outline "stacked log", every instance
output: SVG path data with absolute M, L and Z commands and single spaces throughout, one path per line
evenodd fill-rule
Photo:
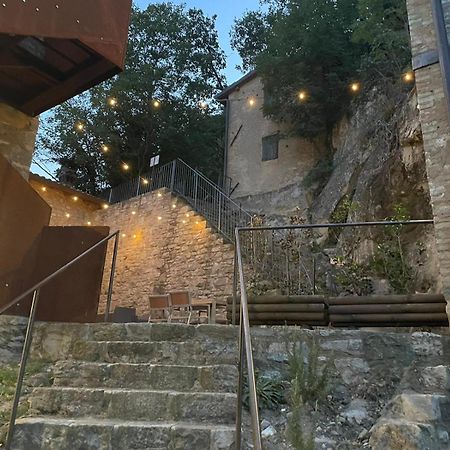
M 335 327 L 352 326 L 448 326 L 448 321 L 445 298 L 438 294 L 416 294 L 412 295 L 355 296 L 327 298 L 330 324 Z
M 274 295 L 264 295 L 262 296 L 250 296 L 248 299 L 249 320 L 251 325 L 326 325 L 328 321 L 326 304 L 323 296 L 296 296 Z M 233 298 L 229 297 L 227 301 L 227 318 L 231 324 L 233 310 L 232 306 Z M 237 298 L 235 317 L 237 325 L 239 322 L 240 298 Z

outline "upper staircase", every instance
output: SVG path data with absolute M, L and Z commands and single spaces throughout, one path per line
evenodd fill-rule
M 109 203 L 118 203 L 161 188 L 168 188 L 172 192 L 186 200 L 194 210 L 206 219 L 211 226 L 230 242 L 234 242 L 234 232 L 236 227 L 249 226 L 252 221 L 252 216 L 225 193 L 223 189 L 214 183 L 198 171 L 194 169 L 179 158 L 162 166 L 154 167 L 152 171 L 145 175 L 133 179 L 128 182 L 113 188 L 109 192 L 108 197 Z
M 195 450 L 230 450 L 234 448 L 237 372 L 237 332 L 230 328 L 208 325 L 192 326 L 172 324 L 95 324 L 87 325 L 45 324 L 45 333 L 38 329 L 33 344 L 32 359 L 51 361 L 51 386 L 35 387 L 29 398 L 32 417 L 17 419 L 12 449 L 17 450 Z

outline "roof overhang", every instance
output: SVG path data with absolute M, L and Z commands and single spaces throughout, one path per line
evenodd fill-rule
M 256 70 L 252 70 L 252 71 L 248 73 L 234 83 L 229 86 L 216 96 L 216 100 L 217 100 L 222 103 L 226 102 L 229 96 L 233 91 L 237 90 L 250 81 L 257 77 L 257 73 Z
M 124 66 L 132 0 L 6 0 L 0 6 L 0 100 L 5 102 L 29 115 L 35 116 L 101 82 L 120 72 Z

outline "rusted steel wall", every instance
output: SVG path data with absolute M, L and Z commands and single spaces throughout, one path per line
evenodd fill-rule
M 70 39 L 77 39 L 122 69 L 126 52 L 126 47 L 132 0 L 29 0 L 25 2 L 16 0 L 5 0 L 0 7 L 0 33 L 24 36 L 37 36 L 47 38 Z
M 50 222 L 51 209 L 47 204 L 0 153 L 0 306 L 4 305 L 16 295 L 23 291 L 31 275 L 33 264 L 37 254 L 37 248 L 42 228 Z

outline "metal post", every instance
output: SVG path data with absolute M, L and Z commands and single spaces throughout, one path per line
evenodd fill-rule
M 139 176 L 137 179 L 137 185 L 136 196 L 139 196 L 140 188 L 141 181 L 141 177 Z
M 245 285 L 244 271 L 241 250 L 239 231 L 236 227 L 235 233 L 237 260 L 238 264 L 240 285 L 240 290 L 241 300 L 240 305 L 242 313 L 241 322 L 241 328 L 243 328 L 245 352 L 247 363 L 247 370 L 249 390 L 249 398 L 252 427 L 253 441 L 253 448 L 256 450 L 262 450 L 261 436 L 259 418 L 258 403 L 256 390 L 255 375 L 251 340 L 247 297 Z
M 198 191 L 198 175 L 199 174 L 195 173 L 194 184 L 194 205 L 195 209 L 197 209 Z
M 313 295 L 317 294 L 316 293 L 316 259 L 317 258 L 313 257 Z
M 115 239 L 111 268 L 109 284 L 108 289 L 107 301 L 105 315 L 105 322 L 108 322 L 109 320 L 110 311 L 112 298 L 114 278 L 115 274 L 116 261 L 117 257 L 119 240 L 119 232 L 118 230 Z
M 238 273 L 237 268 L 237 255 L 236 250 L 235 248 L 234 261 L 234 265 L 233 286 L 233 291 L 232 312 L 232 325 L 236 325 L 236 314 L 237 294 Z
M 242 440 L 242 417 L 243 401 L 242 401 L 244 382 L 243 372 L 244 350 L 244 344 L 243 346 L 244 339 L 242 322 L 242 306 L 241 304 L 240 315 L 240 322 L 239 345 L 239 358 L 238 369 L 239 373 L 238 382 L 237 401 L 236 420 L 235 450 L 241 450 Z
M 221 231 L 222 219 L 222 197 L 220 192 L 218 192 L 219 199 L 218 206 L 218 230 Z
M 109 191 L 108 202 L 109 203 L 111 203 L 113 188 L 111 187 Z
M 176 165 L 176 161 L 175 159 L 172 163 L 171 174 L 170 188 L 171 192 L 174 192 L 175 178 Z
M 16 419 L 18 408 L 25 372 L 27 362 L 32 342 L 32 336 L 40 289 L 33 291 L 33 296 L 26 333 L 21 359 L 19 369 L 11 414 L 5 448 L 7 450 L 11 450 L 11 446 L 14 433 Z

